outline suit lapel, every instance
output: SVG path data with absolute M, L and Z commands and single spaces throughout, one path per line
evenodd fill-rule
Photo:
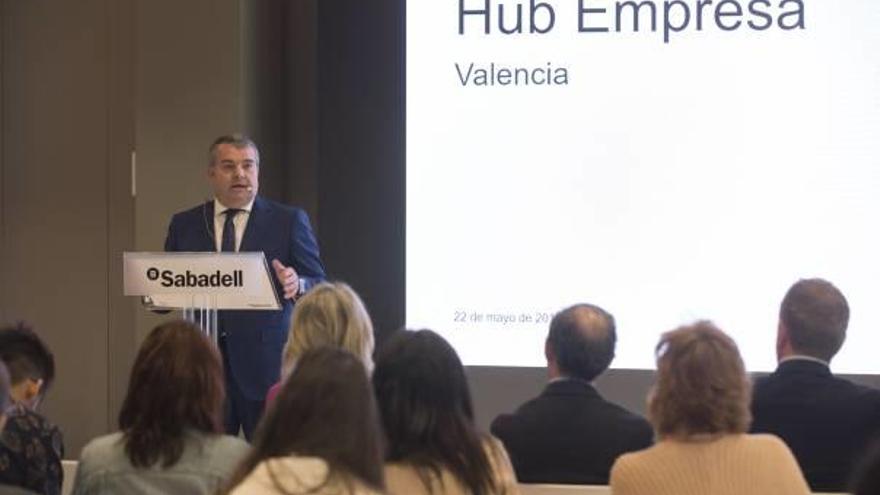
M 256 240 L 262 238 L 268 215 L 268 206 L 262 201 L 260 197 L 256 197 L 246 225 L 239 250 L 240 252 L 257 251 L 261 250 L 256 248 Z
M 203 237 L 204 242 L 203 246 L 198 250 L 203 251 L 217 251 L 215 236 L 215 206 L 214 201 L 207 201 L 203 208 L 203 217 L 204 227 L 207 233 L 207 235 Z M 202 239 L 201 235 L 199 238 Z

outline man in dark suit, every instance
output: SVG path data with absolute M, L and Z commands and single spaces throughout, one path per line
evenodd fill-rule
M 844 343 L 849 315 L 848 303 L 842 293 L 832 283 L 819 279 L 798 280 L 788 291 L 781 303 L 776 348 L 779 364 L 775 372 L 755 382 L 752 406 L 753 418 L 752 431 L 771 433 L 780 436 L 793 451 L 812 490 L 826 492 L 844 492 L 852 470 L 872 438 L 880 432 L 880 391 L 855 384 L 832 375 L 828 364 Z
M 491 430 L 504 444 L 510 456 L 519 482 L 532 483 L 607 484 L 611 468 L 618 455 L 651 446 L 653 435 L 652 429 L 645 419 L 603 399 L 591 384 L 612 362 L 616 342 L 615 323 L 612 316 L 599 307 L 587 304 L 580 304 L 565 309 L 553 318 L 545 345 L 549 382 L 542 394 L 519 407 L 515 413 L 501 415 L 492 422 Z
M 262 251 L 271 262 L 276 276 L 276 288 L 282 299 L 282 311 L 221 311 L 218 316 L 219 344 L 225 365 L 227 394 L 226 428 L 228 433 L 236 435 L 241 427 L 249 440 L 262 413 L 266 392 L 279 378 L 282 349 L 288 334 L 293 302 L 310 287 L 324 279 L 325 275 L 317 244 L 305 212 L 258 196 L 259 153 L 255 144 L 246 136 L 221 136 L 210 146 L 207 176 L 214 193 L 214 200 L 177 214 L 172 218 L 165 244 L 165 251 Z

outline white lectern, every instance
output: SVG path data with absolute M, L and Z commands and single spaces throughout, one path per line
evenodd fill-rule
M 271 276 L 270 269 L 262 252 L 125 252 L 124 257 L 124 291 L 126 296 L 141 296 L 148 309 L 165 310 L 182 310 L 184 319 L 199 325 L 213 342 L 217 342 L 217 310 L 280 310 L 281 306 Z

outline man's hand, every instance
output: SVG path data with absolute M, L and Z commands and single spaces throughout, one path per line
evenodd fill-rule
M 297 273 L 292 267 L 288 267 L 284 265 L 277 259 L 273 259 L 272 266 L 275 270 L 276 276 L 283 288 L 284 293 L 283 298 L 292 300 L 296 299 L 299 289 L 300 280 Z

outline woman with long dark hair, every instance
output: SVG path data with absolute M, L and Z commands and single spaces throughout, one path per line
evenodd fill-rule
M 223 435 L 222 417 L 225 391 L 221 358 L 217 349 L 195 325 L 182 321 L 172 321 L 156 327 L 142 344 L 134 363 L 127 392 L 119 417 L 120 432 L 95 439 L 84 448 L 80 458 L 74 489 L 75 495 L 112 494 L 124 493 L 128 495 L 164 493 L 187 494 L 212 494 L 228 479 L 237 463 L 248 450 L 247 443 L 237 438 Z
M 375 403 L 365 368 L 360 359 L 339 348 L 323 347 L 307 351 L 298 358 L 295 367 L 257 429 L 252 451 L 243 461 L 232 478 L 226 493 L 234 495 L 257 494 L 339 494 L 360 495 L 379 493 L 384 487 L 382 470 L 381 437 Z
M 462 364 L 454 349 L 439 335 L 429 330 L 402 331 L 390 338 L 377 357 L 373 383 L 387 439 L 387 449 L 385 475 L 389 493 L 393 495 L 432 494 L 464 494 L 481 495 L 518 493 L 514 472 L 502 444 L 491 436 L 477 431 L 474 422 L 473 408 Z

